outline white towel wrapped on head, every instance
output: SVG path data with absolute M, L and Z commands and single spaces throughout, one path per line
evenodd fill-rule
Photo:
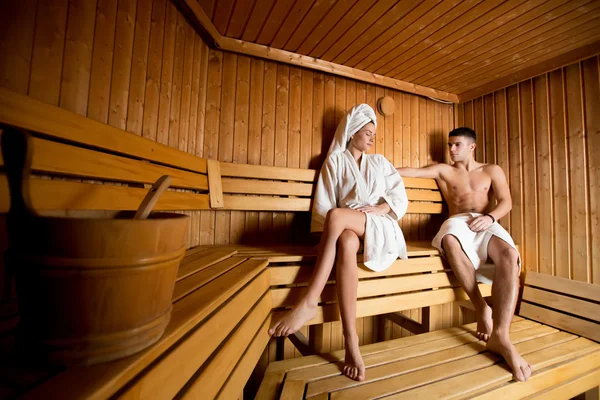
M 493 280 L 495 268 L 494 263 L 488 263 L 488 245 L 492 236 L 496 236 L 503 240 L 516 250 L 517 250 L 513 240 L 508 232 L 497 222 L 493 223 L 490 227 L 483 231 L 479 232 L 474 232 L 469 228 L 468 223 L 471 219 L 483 215 L 479 213 L 460 213 L 452 216 L 443 223 L 439 231 L 432 241 L 432 245 L 439 250 L 442 255 L 445 255 L 442 245 L 442 240 L 444 236 L 450 234 L 456 237 L 459 241 L 465 253 L 473 265 L 476 272 L 477 280 L 481 282 L 491 284 Z M 518 263 L 520 269 L 521 266 L 520 255 Z

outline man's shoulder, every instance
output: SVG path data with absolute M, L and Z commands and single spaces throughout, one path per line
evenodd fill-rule
M 482 170 L 489 174 L 492 174 L 497 173 L 503 171 L 501 167 L 499 165 L 491 163 L 487 163 L 482 165 Z

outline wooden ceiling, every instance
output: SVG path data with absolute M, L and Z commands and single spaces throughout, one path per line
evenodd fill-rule
M 600 52 L 600 0 L 390 0 L 197 0 L 221 35 L 232 38 L 285 50 L 446 92 L 461 95 L 502 81 L 507 77 L 545 63 L 553 69 L 557 59 L 565 64 Z

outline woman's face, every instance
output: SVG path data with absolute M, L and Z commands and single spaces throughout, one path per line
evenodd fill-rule
M 351 146 L 362 152 L 366 152 L 374 145 L 375 141 L 376 133 L 375 126 L 371 121 L 361 128 L 357 133 L 352 136 L 350 140 L 349 147 Z

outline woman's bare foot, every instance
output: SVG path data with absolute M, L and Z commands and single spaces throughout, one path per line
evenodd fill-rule
M 307 322 L 314 318 L 317 312 L 317 305 L 312 305 L 302 299 L 300 302 L 289 311 L 279 320 L 274 322 L 269 330 L 269 334 L 278 337 L 282 336 L 285 337 L 298 331 Z
M 502 356 L 513 371 L 513 378 L 518 381 L 524 382 L 529 378 L 532 372 L 532 368 L 520 355 L 508 337 L 501 337 L 500 335 L 492 334 L 487 343 L 487 349 Z
M 359 347 L 358 338 L 356 334 L 352 334 L 349 338 L 346 336 L 345 345 L 345 361 L 343 370 L 343 374 L 352 379 L 357 381 L 361 381 L 365 379 L 365 368 Z
M 477 322 L 477 329 L 476 336 L 479 340 L 488 341 L 492 332 L 493 323 L 492 320 L 492 311 L 490 307 L 486 305 L 484 309 L 480 312 L 477 312 L 476 318 Z

